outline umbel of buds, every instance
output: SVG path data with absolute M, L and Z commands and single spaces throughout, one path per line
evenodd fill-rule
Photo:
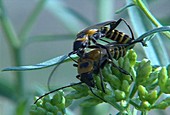
M 170 104 L 170 96 L 165 94 L 170 94 L 170 65 L 163 67 L 151 65 L 151 61 L 147 59 L 143 59 L 142 61 L 138 62 L 136 61 L 137 55 L 133 50 L 129 50 L 125 57 L 119 59 L 118 61 L 114 60 L 115 64 L 129 73 L 130 75 L 125 74 L 121 72 L 110 64 L 106 65 L 102 70 L 102 74 L 104 82 L 105 94 L 102 90 L 100 77 L 98 75 L 94 75 L 95 85 L 96 83 L 96 88 L 92 88 L 93 92 L 98 96 L 104 100 L 102 100 L 94 95 L 85 84 L 78 85 L 68 89 L 66 95 L 65 92 L 61 91 L 56 92 L 52 97 L 46 96 L 38 101 L 37 103 L 32 105 L 30 110 L 30 114 L 33 115 L 41 114 L 42 115 L 58 115 L 67 114 L 66 108 L 70 106 L 74 100 L 80 99 L 82 100 L 80 106 L 85 107 L 89 107 L 97 105 L 101 103 L 108 103 L 120 112 L 117 114 L 132 114 L 132 108 L 142 112 L 147 112 L 153 109 L 166 109 Z

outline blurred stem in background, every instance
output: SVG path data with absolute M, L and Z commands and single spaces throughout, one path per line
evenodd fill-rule
M 10 47 L 12 63 L 16 66 L 22 65 L 21 64 L 21 57 L 20 53 L 21 51 L 20 46 L 21 44 L 19 39 L 11 22 L 4 7 L 4 5 L 2 1 L 3 0 L 0 0 L 0 12 L 1 10 L 0 18 L 2 29 L 8 43 L 8 44 Z M 15 72 L 15 90 L 17 93 L 15 95 L 17 94 L 17 98 L 18 96 L 19 98 L 23 96 L 23 90 L 24 92 L 23 85 L 23 80 L 21 72 Z M 9 95 L 11 95 L 10 93 Z
M 40 0 L 40 1 L 35 8 L 30 16 L 21 30 L 22 30 L 19 36 L 18 34 L 17 34 L 13 25 L 4 6 L 4 4 L 2 0 L 0 0 L 0 24 L 1 24 L 4 35 L 10 48 L 11 55 L 11 59 L 14 66 L 18 66 L 22 65 L 22 58 L 21 54 L 24 47 L 23 47 L 26 41 L 26 38 L 28 38 L 30 32 L 32 27 L 38 16 L 42 10 L 44 5 L 45 5 L 45 0 Z M 7 90 L 2 90 L 1 94 L 5 94 L 5 97 L 9 97 L 9 99 L 12 99 L 15 103 L 19 103 L 17 104 L 22 106 L 21 107 L 23 109 L 22 99 L 25 100 L 27 100 L 25 96 L 27 92 L 27 91 L 24 87 L 24 78 L 22 74 L 22 72 L 15 72 L 15 74 L 13 74 L 15 77 L 15 82 L 14 80 L 15 86 L 12 86 L 12 87 L 14 91 L 12 92 L 9 91 L 7 86 L 3 85 L 4 87 L 1 89 L 5 89 Z M 21 110 L 19 105 L 16 110 L 16 113 L 17 115 L 24 114 L 24 110 Z M 13 98 L 16 97 L 16 98 L 14 101 Z M 26 104 L 25 101 L 24 103 Z
M 129 15 L 135 32 L 136 32 L 137 36 L 139 36 L 143 33 L 155 27 L 149 22 L 152 22 L 155 26 L 160 27 L 162 26 L 158 20 L 154 17 L 143 2 L 142 0 L 126 0 L 127 2 L 127 6 L 129 6 L 131 4 L 135 4 L 135 6 L 128 8 Z M 163 44 L 162 40 L 160 36 L 156 35 L 155 37 L 157 37 L 149 42 L 148 41 L 148 46 L 149 47 L 145 48 L 144 47 L 145 53 L 149 59 L 152 59 L 152 63 L 155 65 L 167 65 L 169 63 L 169 59 L 167 51 L 165 50 L 165 46 Z M 170 39 L 169 32 L 163 32 L 164 35 Z

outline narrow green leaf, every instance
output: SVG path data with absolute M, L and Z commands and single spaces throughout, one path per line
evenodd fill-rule
M 118 14 L 122 12 L 127 9 L 127 8 L 135 5 L 134 3 L 131 3 L 117 10 L 115 13 Z
M 167 31 L 170 31 L 170 26 L 166 26 L 162 27 L 159 27 L 148 31 L 143 34 L 136 39 L 140 40 L 151 35 L 155 33 Z M 150 39 L 149 38 L 149 40 L 150 40 Z
M 45 68 L 58 64 L 71 60 L 67 55 L 61 55 L 63 56 L 59 56 L 55 58 L 49 60 L 38 64 L 25 66 L 11 67 L 3 69 L 2 71 L 19 71 L 32 70 Z M 70 56 L 75 59 L 76 58 L 78 57 L 75 55 Z

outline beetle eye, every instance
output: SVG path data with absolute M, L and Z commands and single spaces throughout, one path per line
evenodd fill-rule
M 76 51 L 80 48 L 82 47 L 82 41 L 75 41 L 73 46 L 73 50 Z

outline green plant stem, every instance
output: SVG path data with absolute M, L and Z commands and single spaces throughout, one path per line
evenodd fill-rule
M 135 94 L 137 90 L 137 85 L 135 83 L 129 97 L 130 97 L 131 100 Z
M 136 104 L 136 103 L 131 100 L 128 102 L 136 108 L 139 109 L 140 107 L 140 106 Z
M 8 41 L 9 46 L 16 48 L 18 48 L 20 46 L 20 42 L 17 36 L 15 31 L 14 30 L 10 20 L 9 19 L 5 10 L 4 5 L 2 1 L 3 0 L 0 0 L 0 23 L 2 27 L 2 29 Z
M 7 40 L 10 47 L 10 49 L 12 56 L 11 54 L 13 64 L 16 66 L 21 65 L 20 50 L 19 50 L 21 45 L 20 41 L 15 31 L 14 30 L 10 20 L 9 19 L 6 12 L 2 2 L 2 0 L 0 0 L 0 19 L 2 27 L 2 29 Z M 15 72 L 15 80 L 16 80 L 15 82 L 16 86 L 15 84 L 15 89 L 18 99 L 22 96 L 24 88 L 23 90 L 23 80 L 21 73 L 22 72 Z
M 15 78 L 15 86 L 17 97 L 20 98 L 24 95 L 24 90 L 25 92 L 24 86 L 24 82 L 22 74 L 22 72 L 16 72 L 15 75 L 16 73 Z M 12 55 L 13 59 L 14 65 L 18 66 L 21 65 L 21 52 L 19 48 L 17 49 L 14 48 L 12 52 L 13 53 L 13 57 Z
M 148 115 L 148 111 L 143 111 L 142 110 L 141 115 Z
M 157 99 L 158 98 L 160 97 L 162 93 L 161 90 L 159 90 L 158 95 Z
M 157 20 L 147 8 L 143 2 L 141 1 L 143 0 L 134 0 L 136 1 L 135 4 L 140 7 L 140 8 L 145 14 L 152 22 L 155 26 L 159 27 L 163 27 L 162 26 L 159 22 L 158 20 L 157 22 Z
M 157 27 L 162 27 L 162 26 L 159 22 L 152 14 L 145 5 L 142 1 L 143 0 L 134 0 L 134 2 L 137 6 L 141 7 L 140 8 L 150 20 L 150 22 L 151 20 L 153 24 Z M 170 32 L 164 32 L 164 36 L 165 34 L 170 40 Z
M 35 7 L 36 8 L 32 11 L 31 15 L 30 15 L 21 29 L 20 34 L 19 32 L 19 37 L 22 41 L 21 42 L 27 41 L 26 40 L 28 36 L 28 34 L 31 30 L 31 29 L 39 15 L 43 9 L 47 0 L 39 0 L 39 1 Z

